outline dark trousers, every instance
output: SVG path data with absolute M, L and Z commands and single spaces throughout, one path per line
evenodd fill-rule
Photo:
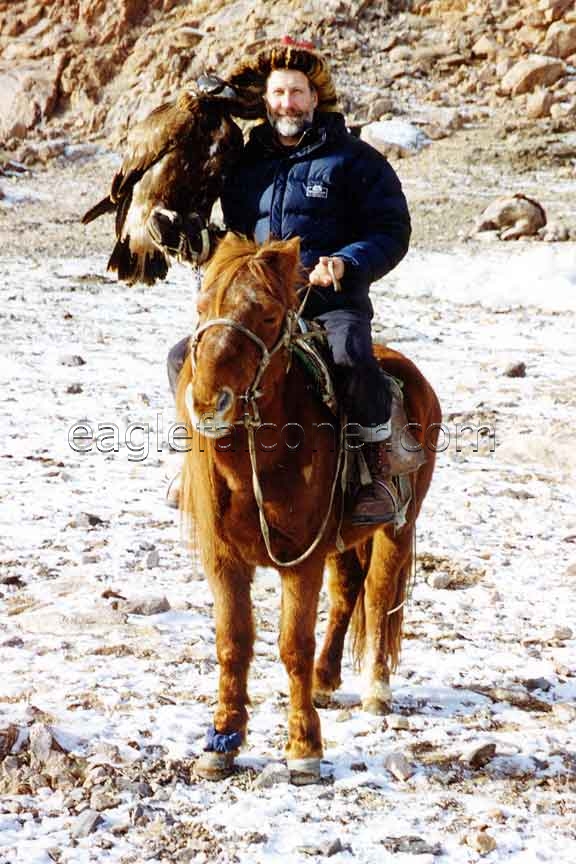
M 390 392 L 388 384 L 373 354 L 370 322 L 369 318 L 353 310 L 335 310 L 318 316 L 315 320 L 321 322 L 325 330 L 335 369 L 335 385 L 338 397 L 350 422 L 371 426 L 386 423 L 390 416 Z M 167 359 L 168 375 L 171 391 L 175 394 L 178 377 L 189 350 L 189 336 L 172 346 Z

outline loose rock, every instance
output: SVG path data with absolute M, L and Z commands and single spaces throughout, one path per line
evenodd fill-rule
M 438 572 L 430 575 L 427 580 L 430 587 L 436 590 L 442 590 L 447 588 L 453 582 L 453 577 L 451 574 L 444 572 Z
M 101 814 L 92 809 L 87 809 L 78 817 L 72 829 L 72 835 L 78 839 L 88 836 L 95 831 L 98 826 L 102 821 Z
M 536 690 L 540 690 L 546 692 L 550 690 L 552 686 L 551 682 L 545 678 L 539 677 L 541 678 L 532 678 L 524 680 L 524 686 L 531 692 Z
M 401 781 L 406 781 L 414 774 L 414 769 L 403 752 L 398 751 L 394 751 L 385 755 L 383 762 L 385 769 L 391 773 L 395 778 Z
M 19 733 L 19 729 L 15 724 L 11 724 L 0 731 L 0 760 L 4 759 L 11 751 L 18 738 Z
M 170 611 L 171 607 L 169 602 L 165 596 L 160 597 L 153 597 L 129 600 L 124 607 L 126 612 L 137 615 L 148 616 L 159 614 Z
M 565 66 L 563 62 L 552 58 L 538 55 L 533 55 L 527 59 L 520 61 L 509 70 L 504 77 L 501 84 L 501 89 L 504 94 L 518 95 L 532 91 L 537 87 L 552 85 L 565 75 Z
M 576 722 L 576 705 L 568 702 L 560 702 L 554 704 L 552 708 L 553 715 L 562 723 L 570 724 L 571 723 Z
M 484 830 L 480 830 L 467 838 L 468 845 L 482 856 L 486 855 L 493 851 L 497 846 L 495 839 Z
M 80 355 L 62 355 L 59 361 L 61 365 L 71 367 L 77 367 L 85 365 L 86 363 L 85 359 Z
M 395 715 L 391 714 L 386 717 L 385 723 L 387 727 L 392 730 L 402 731 L 409 730 L 410 726 L 409 719 L 402 715 Z
M 285 764 L 272 762 L 267 764 L 254 782 L 254 788 L 270 788 L 280 783 L 290 783 L 290 771 Z
M 517 378 L 522 378 L 526 377 L 526 364 L 522 361 L 511 364 L 509 364 L 506 368 L 504 372 L 504 377 Z
M 421 129 L 405 121 L 397 120 L 371 122 L 362 128 L 361 138 L 366 141 L 385 155 L 392 153 L 396 155 L 409 155 L 430 144 L 430 140 Z
M 496 745 L 492 742 L 477 742 L 465 750 L 460 757 L 460 762 L 468 765 L 473 768 L 479 768 L 484 766 L 490 762 L 496 753 Z

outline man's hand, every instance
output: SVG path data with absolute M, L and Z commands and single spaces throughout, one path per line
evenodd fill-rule
M 345 262 L 342 258 L 321 256 L 318 262 L 309 275 L 309 282 L 314 285 L 325 287 L 333 286 L 337 290 L 341 290 L 336 283 L 343 277 L 345 269 Z

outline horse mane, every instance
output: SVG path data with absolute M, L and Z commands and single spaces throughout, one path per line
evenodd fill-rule
M 286 245 L 285 241 L 271 240 L 261 245 L 239 234 L 228 232 L 220 242 L 204 273 L 202 292 L 215 291 L 214 300 L 216 309 L 220 307 L 223 297 L 228 287 L 242 269 L 246 267 L 249 271 L 270 294 L 289 308 L 293 308 L 298 301 L 294 283 L 290 280 L 281 279 L 272 261 L 283 251 Z M 302 274 L 298 273 L 294 281 L 299 284 Z

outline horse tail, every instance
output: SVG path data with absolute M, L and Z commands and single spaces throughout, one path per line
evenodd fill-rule
M 391 672 L 397 669 L 401 652 L 404 605 L 409 596 L 414 580 L 415 542 L 415 522 L 404 530 L 409 531 L 408 548 L 396 573 L 396 577 L 391 588 L 391 604 L 383 623 L 384 629 L 384 650 Z M 365 587 L 363 583 L 357 597 L 350 624 L 352 657 L 355 670 L 360 671 L 366 645 Z M 372 553 L 378 554 L 378 545 L 371 542 L 368 560 L 363 564 L 366 573 Z
M 364 654 L 366 638 L 366 620 L 364 598 L 365 600 L 365 589 L 363 583 L 359 592 L 356 601 L 350 624 L 351 636 L 351 650 L 354 669 L 357 673 L 360 671 Z

